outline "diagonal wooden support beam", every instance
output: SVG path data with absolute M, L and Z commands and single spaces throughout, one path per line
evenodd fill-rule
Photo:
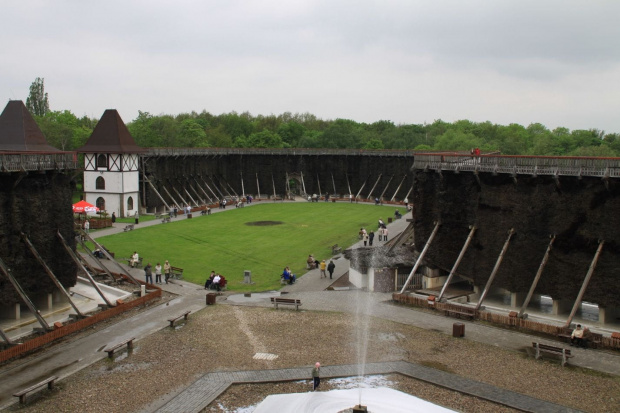
M 33 314 L 37 319 L 45 331 L 51 330 L 51 328 L 46 321 L 41 315 L 39 311 L 18 282 L 13 276 L 8 268 L 2 259 L 0 259 L 0 270 L 9 280 L 14 287 L 17 292 Z
M 453 277 L 464 255 L 467 250 L 473 236 L 477 228 L 475 225 L 470 227 L 471 228 L 469 234 L 453 267 L 436 301 L 441 301 L 445 292 Z
M 441 225 L 440 221 L 437 221 L 433 230 L 423 250 L 417 260 L 409 275 L 404 284 L 399 294 L 403 294 L 411 281 L 416 271 L 425 255 L 429 248 L 437 232 L 440 225 Z
M 590 280 L 593 274 L 604 245 L 605 240 L 600 240 L 599 245 L 590 266 L 574 304 L 572 310 L 566 323 L 564 327 L 569 327 L 580 305 Z
M 44 269 L 48 275 L 52 280 L 56 286 L 65 296 L 70 304 L 76 312 L 78 317 L 82 318 L 85 317 L 80 311 L 73 301 L 71 296 L 65 289 L 53 272 L 49 267 L 45 261 L 38 252 L 27 236 L 22 232 L 21 236 L 24 242 L 34 256 Z
M 549 255 L 556 237 L 557 236 L 553 235 L 550 240 L 549 244 L 542 261 L 536 274 L 529 291 L 523 304 L 518 314 L 518 318 L 524 318 L 524 313 L 534 293 L 536 287 L 540 279 L 542 273 L 545 267 L 548 260 Z
M 60 232 L 57 232 L 57 236 L 60 240 L 66 251 L 85 274 L 88 279 L 93 287 L 102 298 L 106 304 L 110 307 L 114 307 L 114 304 L 110 302 L 106 296 L 103 293 L 95 281 L 90 274 L 82 264 L 80 260 L 75 253 L 70 247 Z
M 498 271 L 506 251 L 509 245 L 511 239 L 515 231 L 512 227 L 509 231 L 508 236 L 497 260 L 493 270 L 486 284 L 482 294 L 477 304 L 476 305 L 475 309 L 477 312 L 480 308 L 491 286 Z

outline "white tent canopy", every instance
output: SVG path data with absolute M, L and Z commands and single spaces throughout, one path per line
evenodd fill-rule
M 253 413 L 336 413 L 355 406 L 359 403 L 360 389 L 349 389 L 347 390 L 334 390 L 326 392 L 314 392 L 271 395 L 255 408 Z M 379 388 L 362 388 L 361 404 L 368 407 L 368 412 L 375 413 L 437 413 L 454 412 L 448 409 L 399 391 L 388 388 L 381 387 Z

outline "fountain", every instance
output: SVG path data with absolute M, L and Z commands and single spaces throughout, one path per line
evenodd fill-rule
M 356 302 L 354 339 L 358 370 L 356 380 L 358 388 L 350 389 L 287 394 L 270 395 L 260 404 L 255 408 L 254 413 L 262 413 L 276 411 L 283 413 L 315 412 L 352 413 L 382 412 L 383 413 L 449 412 L 453 411 L 411 395 L 386 387 L 368 388 L 365 380 L 366 366 L 370 336 L 370 324 L 374 306 L 373 294 L 359 288 L 353 298 Z M 368 258 L 369 249 L 360 249 L 355 252 L 367 255 L 364 260 L 368 268 L 382 268 L 380 261 L 385 255 L 385 250 L 376 247 Z M 362 392 L 365 398 L 362 405 Z

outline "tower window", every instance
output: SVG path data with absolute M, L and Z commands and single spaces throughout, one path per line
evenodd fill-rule
M 105 190 L 105 179 L 102 177 L 97 177 L 96 182 L 96 189 L 99 190 Z
M 97 168 L 107 168 L 107 156 L 103 154 L 101 154 L 97 156 Z
M 127 200 L 127 210 L 133 210 L 134 208 L 134 202 L 132 197 L 130 195 Z

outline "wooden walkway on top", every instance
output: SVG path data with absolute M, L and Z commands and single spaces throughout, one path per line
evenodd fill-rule
M 553 176 L 573 176 L 580 177 L 584 176 L 606 178 L 620 178 L 620 158 L 570 157 L 518 156 L 484 155 L 479 156 L 451 153 L 415 153 L 413 168 L 420 170 L 449 171 L 457 173 L 463 171 L 476 173 L 480 172 L 498 174 L 525 175 L 536 176 L 540 175 Z

